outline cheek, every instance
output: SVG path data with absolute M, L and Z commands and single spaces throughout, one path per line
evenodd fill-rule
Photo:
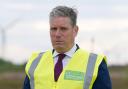
M 73 34 L 74 39 L 75 38 L 77 34 L 77 33 L 74 29 Z
M 50 33 L 50 37 L 53 42 L 54 39 L 54 35 Z
M 69 41 L 67 42 L 72 42 L 72 41 L 74 37 L 72 33 L 68 33 L 65 37 L 65 40 Z

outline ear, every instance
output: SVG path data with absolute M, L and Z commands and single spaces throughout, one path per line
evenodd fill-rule
M 75 26 L 74 27 L 74 37 L 77 36 L 79 28 L 77 25 Z

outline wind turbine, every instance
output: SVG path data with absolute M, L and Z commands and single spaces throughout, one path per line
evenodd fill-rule
M 91 52 L 94 52 L 95 50 L 95 37 L 93 37 L 95 36 L 91 37 Z
M 14 19 L 14 20 L 9 23 L 9 24 L 4 27 L 0 26 L 1 36 L 1 54 L 2 58 L 5 58 L 6 48 L 6 38 L 7 40 L 6 35 L 6 31 L 13 27 L 13 25 L 14 27 L 17 21 L 18 23 L 19 19 Z

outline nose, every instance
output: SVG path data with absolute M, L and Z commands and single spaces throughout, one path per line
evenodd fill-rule
M 60 37 L 61 36 L 61 32 L 58 28 L 56 32 L 56 37 Z

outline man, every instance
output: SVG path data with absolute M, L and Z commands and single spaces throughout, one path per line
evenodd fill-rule
M 33 53 L 31 57 L 26 66 L 25 70 L 27 75 L 25 79 L 24 85 L 24 89 L 111 89 L 111 83 L 106 63 L 106 59 L 104 55 L 98 55 L 82 50 L 75 42 L 75 37 L 77 36 L 78 30 L 78 26 L 76 25 L 77 21 L 77 15 L 76 10 L 73 9 L 69 7 L 63 6 L 57 6 L 51 11 L 50 16 L 49 22 L 50 24 L 50 35 L 53 48 L 53 50 L 49 50 L 45 52 L 35 53 Z

